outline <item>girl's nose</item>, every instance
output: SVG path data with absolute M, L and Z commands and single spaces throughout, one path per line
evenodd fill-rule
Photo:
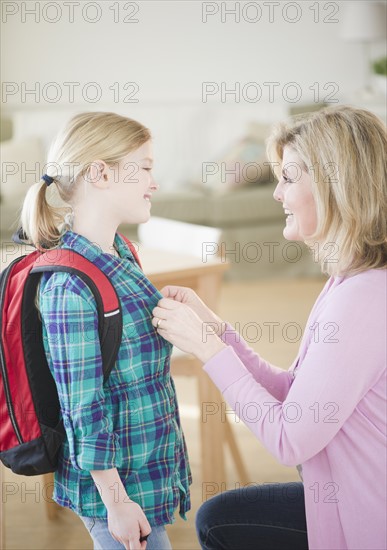
M 154 180 L 153 173 L 152 176 L 151 183 L 150 185 L 151 189 L 157 191 L 159 188 L 159 184 Z

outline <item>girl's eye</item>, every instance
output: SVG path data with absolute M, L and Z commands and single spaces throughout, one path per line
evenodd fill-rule
M 142 168 L 145 170 L 150 171 L 153 169 L 151 168 Z

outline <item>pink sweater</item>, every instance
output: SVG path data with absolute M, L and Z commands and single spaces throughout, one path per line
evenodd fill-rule
M 325 550 L 334 549 L 385 550 L 387 546 L 386 533 L 386 400 L 387 270 L 370 270 L 351 277 L 330 277 L 316 302 L 309 317 L 297 357 L 290 369 L 285 371 L 271 365 L 254 352 L 229 324 L 222 338 L 227 346 L 204 365 L 205 370 L 243 421 L 281 463 L 288 466 L 302 465 L 309 548 Z

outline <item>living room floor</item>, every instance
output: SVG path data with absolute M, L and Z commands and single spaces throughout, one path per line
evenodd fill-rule
M 234 325 L 255 350 L 272 363 L 283 368 L 288 368 L 296 356 L 302 332 L 313 304 L 325 283 L 326 278 L 316 278 L 285 280 L 260 280 L 244 282 L 225 282 L 222 289 L 219 312 L 222 318 Z M 81 521 L 70 510 L 60 509 L 55 520 L 48 520 L 46 513 L 45 493 L 41 478 L 23 478 L 3 469 L 4 478 L 3 495 L 5 518 L 5 549 L 10 550 L 80 550 L 92 548 L 92 543 Z M 177 516 L 176 522 L 168 530 L 174 550 L 195 550 L 200 548 L 196 538 L 194 522 L 195 512 L 203 501 L 210 497 L 212 488 L 201 484 L 200 473 L 199 424 L 200 414 L 195 384 L 192 378 L 177 377 L 175 381 L 180 405 L 183 428 L 185 432 L 194 480 L 191 490 L 192 496 L 192 509 L 186 522 Z M 252 483 L 300 481 L 296 469 L 280 465 L 251 434 L 247 428 L 228 414 L 240 450 Z M 238 479 L 231 457 L 226 455 L 227 479 L 221 490 L 238 488 Z

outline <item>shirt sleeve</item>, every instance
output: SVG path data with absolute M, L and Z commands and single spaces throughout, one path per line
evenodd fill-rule
M 386 289 L 380 288 L 373 293 L 350 284 L 331 295 L 316 317 L 314 329 L 310 336 L 306 354 L 300 363 L 297 374 L 284 401 L 275 400 L 267 390 L 251 373 L 251 366 L 257 360 L 253 358 L 247 369 L 234 349 L 228 345 L 206 363 L 204 368 L 242 420 L 276 458 L 285 465 L 292 466 L 303 463 L 326 447 L 339 431 L 368 391 L 372 390 L 384 373 L 385 367 L 386 303 Z M 316 327 L 320 327 L 320 333 L 316 334 Z
M 222 334 L 221 338 L 223 342 L 232 347 L 235 353 L 247 369 L 252 375 L 256 381 L 266 388 L 271 395 L 280 401 L 283 401 L 287 395 L 293 379 L 291 372 L 279 368 L 271 364 L 265 360 L 250 347 L 239 333 L 227 322 L 226 327 Z
M 43 340 L 47 358 L 57 386 L 63 421 L 70 449 L 70 458 L 74 468 L 81 470 L 98 470 L 119 467 L 122 461 L 121 451 L 117 436 L 114 432 L 112 419 L 105 406 L 105 396 L 103 384 L 103 372 L 98 327 L 98 315 L 93 295 L 80 278 L 64 273 L 55 273 L 39 294 L 39 308 L 41 313 L 43 329 Z M 75 279 L 80 290 L 75 292 Z

